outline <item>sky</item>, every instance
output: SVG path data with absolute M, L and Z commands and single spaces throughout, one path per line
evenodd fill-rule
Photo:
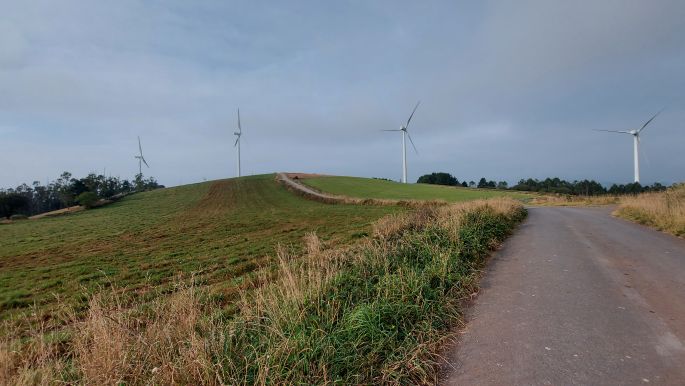
M 422 101 L 408 129 L 419 152 L 408 149 L 409 181 L 434 171 L 449 172 L 461 180 L 493 179 L 515 182 L 522 178 L 594 179 L 606 184 L 633 182 L 632 136 L 592 130 L 628 130 L 638 128 L 661 108 L 666 108 L 643 132 L 641 143 L 642 183 L 685 181 L 685 99 L 685 2 L 680 0 L 526 1 L 313 1 L 33 0 L 0 2 L 0 187 L 56 179 L 64 170 L 80 177 L 92 172 L 132 179 L 137 172 L 137 136 L 141 136 L 145 157 L 151 167 L 142 172 L 169 186 L 236 176 L 236 154 L 234 146 L 238 107 L 242 117 L 242 174 L 290 171 L 401 179 L 401 134 L 380 130 L 399 129 L 417 101 Z

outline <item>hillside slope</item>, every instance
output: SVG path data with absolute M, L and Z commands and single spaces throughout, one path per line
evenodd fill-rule
M 497 197 L 506 196 L 518 199 L 525 199 L 531 197 L 524 193 L 482 189 L 478 189 L 422 184 L 402 184 L 397 182 L 385 180 L 354 177 L 326 176 L 303 178 L 301 182 L 320 191 L 331 194 L 359 198 L 402 200 L 443 200 L 449 202 L 458 202 Z
M 334 243 L 348 241 L 365 233 L 371 222 L 384 215 L 402 209 L 391 207 L 329 205 L 307 200 L 291 193 L 276 183 L 272 174 L 189 185 L 132 195 L 110 206 L 65 216 L 0 225 L 0 314 L 2 320 L 26 312 L 35 302 L 38 311 L 48 317 L 59 302 L 80 304 L 85 302 L 84 292 L 89 293 L 112 283 L 119 288 L 135 289 L 134 294 L 144 296 L 150 288 L 169 284 L 176 275 L 194 273 L 201 284 L 212 285 L 217 296 L 230 296 L 241 276 L 268 262 L 278 244 L 300 247 L 302 236 L 314 230 L 325 242 Z

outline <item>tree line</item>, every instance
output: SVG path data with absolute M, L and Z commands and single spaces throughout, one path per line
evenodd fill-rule
M 452 186 L 473 187 L 499 189 L 505 189 L 509 186 L 506 181 L 501 181 L 497 182 L 493 181 L 489 181 L 484 178 L 481 178 L 478 183 L 471 181 L 468 182 L 464 181 L 461 182 L 455 177 L 449 173 L 441 172 L 434 172 L 434 173 L 423 175 L 417 181 L 417 183 L 421 183 L 441 185 Z
M 666 190 L 667 187 L 657 182 L 651 185 L 644 186 L 637 182 L 626 184 L 614 184 L 607 188 L 598 182 L 591 180 L 574 181 L 570 182 L 556 177 L 542 180 L 532 179 L 521 179 L 517 184 L 512 187 L 513 190 L 541 192 L 562 194 L 592 196 L 597 195 L 604 195 L 608 194 L 612 195 L 637 194 L 647 192 L 656 192 Z
M 144 178 L 140 173 L 131 181 L 117 177 L 107 177 L 93 173 L 81 178 L 73 178 L 71 173 L 65 171 L 58 179 L 43 185 L 38 181 L 34 181 L 32 185 L 22 184 L 14 188 L 0 189 L 0 218 L 6 218 L 16 215 L 22 215 L 29 216 L 73 206 L 79 203 L 88 206 L 101 199 L 113 199 L 131 193 L 155 189 L 165 187 L 158 184 L 154 177 Z
M 509 187 L 507 181 L 502 181 L 496 182 L 483 177 L 477 183 L 473 181 L 466 182 L 466 181 L 461 182 L 451 174 L 443 172 L 436 172 L 419 177 L 417 183 L 435 184 L 440 185 L 470 187 L 475 187 L 485 189 L 502 189 L 574 195 L 581 195 L 590 196 L 611 194 L 609 195 L 637 194 L 645 192 L 653 192 L 666 190 L 668 187 L 657 182 L 651 185 L 642 186 L 640 183 L 618 184 L 614 184 L 607 188 L 597 181 L 591 180 L 575 180 L 571 182 L 555 177 L 542 180 L 534 179 L 521 179 L 516 185 Z

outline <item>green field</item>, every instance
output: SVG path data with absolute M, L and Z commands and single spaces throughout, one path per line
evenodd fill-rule
M 327 176 L 302 179 L 302 182 L 320 191 L 337 195 L 359 198 L 402 200 L 443 200 L 449 202 L 458 202 L 486 198 L 506 196 L 524 200 L 531 197 L 524 193 L 482 189 L 478 189 L 422 184 L 404 184 L 386 180 L 352 177 Z
M 195 273 L 196 282 L 210 287 L 215 296 L 230 301 L 242 276 L 270 262 L 277 244 L 300 248 L 304 234 L 314 231 L 328 244 L 342 243 L 365 235 L 373 221 L 400 208 L 325 204 L 304 199 L 287 191 L 276 182 L 273 175 L 257 176 L 210 182 L 135 194 L 105 207 L 58 217 L 0 225 L 0 319 L 23 315 L 35 306 L 44 319 L 50 319 L 58 304 L 73 304 L 85 307 L 88 294 L 111 284 L 138 297 L 148 296 L 167 285 L 172 285 L 177 275 Z
M 373 383 L 428 384 L 437 381 L 437 345 L 452 327 L 461 323 L 461 300 L 473 293 L 485 257 L 526 214 L 515 200 L 500 200 L 445 207 L 432 206 L 327 204 L 303 198 L 280 185 L 273 174 L 209 182 L 135 194 L 103 207 L 60 216 L 0 224 L 0 384 L 323 384 L 369 384 Z M 505 194 L 501 192 L 401 184 L 374 180 L 331 177 L 309 180 L 339 187 L 337 193 L 360 197 L 462 201 Z

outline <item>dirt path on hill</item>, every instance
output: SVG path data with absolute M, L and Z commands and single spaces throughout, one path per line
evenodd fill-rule
M 277 174 L 276 179 L 286 186 L 287 188 L 305 196 L 319 201 L 335 203 L 338 202 L 344 202 L 345 198 L 340 197 L 323 193 L 312 188 L 302 183 L 295 179 L 291 178 L 292 175 L 298 176 L 295 174 L 284 173 L 282 172 Z

